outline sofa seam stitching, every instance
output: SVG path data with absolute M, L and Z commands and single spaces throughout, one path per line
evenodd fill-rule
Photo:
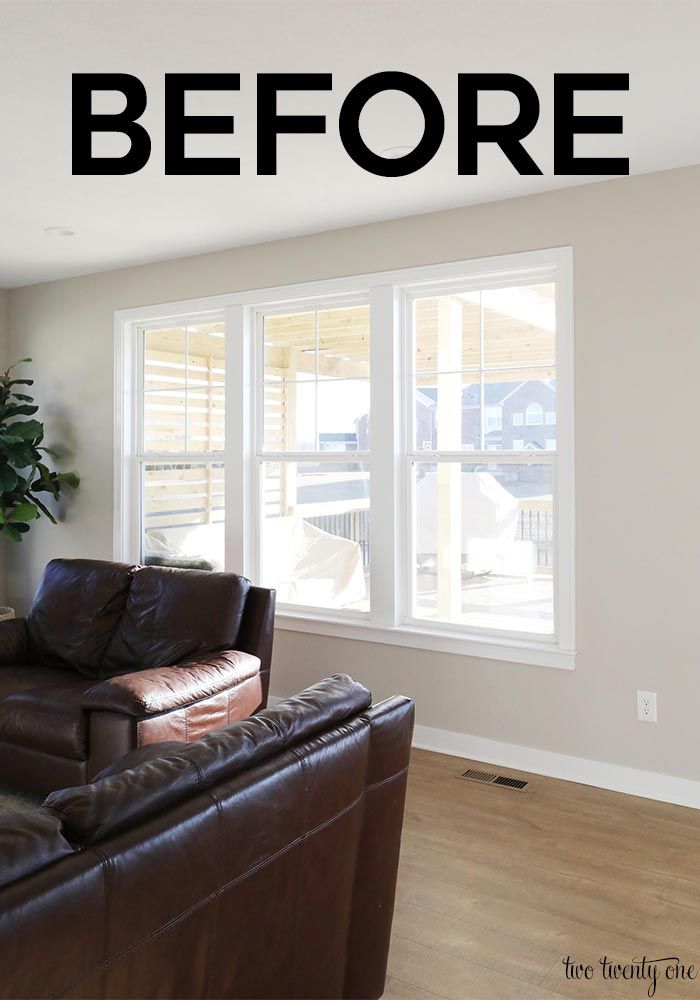
M 391 782 L 408 772 L 408 765 L 405 765 L 404 767 L 392 774 L 371 784 L 365 786 L 365 792 L 371 791 Z

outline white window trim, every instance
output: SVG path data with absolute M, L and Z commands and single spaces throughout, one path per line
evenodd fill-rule
M 572 248 L 550 249 L 226 294 L 115 312 L 115 419 L 114 558 L 132 562 L 140 551 L 140 491 L 136 469 L 138 440 L 137 397 L 139 381 L 138 326 L 177 319 L 189 322 L 224 312 L 226 333 L 226 564 L 255 580 L 258 562 L 257 518 L 261 500 L 256 484 L 255 426 L 256 312 L 278 309 L 302 309 L 317 302 L 369 295 L 373 334 L 371 338 L 371 374 L 383 391 L 372 393 L 372 439 L 370 469 L 372 507 L 371 618 L 357 612 L 324 611 L 317 608 L 279 607 L 275 625 L 287 630 L 567 669 L 575 667 L 575 561 Z M 556 638 L 471 629 L 408 620 L 405 590 L 409 576 L 405 562 L 407 528 L 397 513 L 405 508 L 406 489 L 404 432 L 413 427 L 400 418 L 407 415 L 406 349 L 401 339 L 408 295 L 442 292 L 455 283 L 482 288 L 507 281 L 521 284 L 555 278 L 557 283 L 558 452 L 552 456 L 556 481 L 555 614 L 559 629 Z M 516 452 L 519 461 L 528 452 Z M 377 523 L 392 527 L 378 530 Z

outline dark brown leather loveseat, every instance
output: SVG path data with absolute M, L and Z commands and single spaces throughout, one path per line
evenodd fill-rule
M 414 703 L 398 696 L 371 707 L 369 691 L 345 675 L 337 675 L 278 705 L 190 745 L 173 743 L 141 748 L 111 767 L 92 784 L 52 793 L 37 813 L 0 818 L 0 997 L 377 998 L 383 993 L 391 928 Z
M 27 618 L 0 623 L 0 782 L 46 794 L 51 790 L 85 783 L 112 761 L 136 747 L 170 738 L 189 742 L 232 721 L 246 717 L 267 703 L 274 617 L 274 592 L 252 586 L 247 579 L 236 575 L 78 559 L 59 559 L 49 562 Z

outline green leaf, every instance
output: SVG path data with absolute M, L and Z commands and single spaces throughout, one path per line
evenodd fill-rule
M 55 496 L 58 496 L 60 492 L 60 485 L 57 480 L 57 476 L 54 472 L 50 478 L 35 480 L 32 485 L 32 490 L 35 492 L 48 492 Z
M 66 485 L 75 490 L 80 485 L 80 476 L 75 472 L 65 472 L 63 473 L 59 473 L 57 477 L 59 483 Z
M 18 530 L 17 526 L 6 522 L 2 527 L 2 531 L 4 535 L 13 541 L 21 541 L 22 533 Z
M 18 474 L 5 462 L 0 465 L 0 492 L 9 492 L 14 489 L 18 481 Z
M 23 442 L 17 442 L 10 445 L 6 450 L 6 455 L 7 459 L 12 466 L 17 469 L 23 469 L 34 464 L 35 457 L 33 448 Z
M 17 436 L 21 441 L 33 441 L 38 439 L 42 436 L 44 431 L 43 426 L 40 421 L 34 420 L 15 422 L 7 426 L 8 430 L 13 436 Z M 39 408 L 26 407 L 27 410 L 37 409 Z
M 37 405 L 22 404 L 8 403 L 0 408 L 0 419 L 5 420 L 15 416 L 31 416 L 39 410 Z
M 28 502 L 21 503 L 10 511 L 10 516 L 13 521 L 22 522 L 27 522 L 35 519 L 40 515 L 36 505 Z

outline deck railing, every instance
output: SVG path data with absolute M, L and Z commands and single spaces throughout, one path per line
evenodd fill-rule
M 307 516 L 303 520 L 331 534 L 357 542 L 361 548 L 363 566 L 369 565 L 369 509 L 356 509 L 344 512 L 325 515 Z
M 538 569 L 551 569 L 553 565 L 553 518 L 552 501 L 548 498 L 527 498 L 521 500 L 516 538 L 533 542 L 536 548 Z M 360 545 L 364 567 L 369 564 L 369 510 L 362 509 L 324 515 L 306 516 L 304 519 L 311 524 L 331 534 L 354 541 Z
M 521 498 L 518 525 L 516 536 L 517 540 L 529 540 L 535 545 L 537 553 L 537 569 L 551 569 L 553 565 L 553 511 L 551 498 Z

